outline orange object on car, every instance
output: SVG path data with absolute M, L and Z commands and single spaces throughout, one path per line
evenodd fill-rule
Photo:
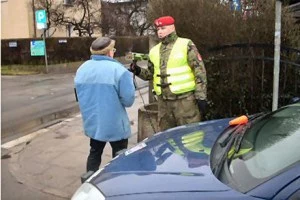
M 229 125 L 237 125 L 244 124 L 248 123 L 248 117 L 244 115 L 241 116 L 234 119 L 229 122 Z

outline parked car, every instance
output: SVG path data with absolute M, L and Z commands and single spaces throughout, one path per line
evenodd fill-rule
M 139 143 L 134 147 L 121 154 L 104 167 L 93 174 L 87 181 L 83 183 L 73 196 L 71 200 L 97 200 L 148 200 L 161 199 L 165 200 L 184 199 L 194 200 L 205 199 L 287 199 L 291 200 L 300 199 L 300 102 L 278 109 L 277 111 L 266 114 L 262 113 L 247 117 L 243 116 L 235 119 L 220 119 L 177 127 L 160 133 Z

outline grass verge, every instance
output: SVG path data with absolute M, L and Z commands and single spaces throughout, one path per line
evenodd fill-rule
M 44 67 L 45 66 L 35 65 L 31 65 L 33 66 L 27 65 L 4 65 L 6 66 L 1 66 L 1 75 L 27 75 L 43 73 Z

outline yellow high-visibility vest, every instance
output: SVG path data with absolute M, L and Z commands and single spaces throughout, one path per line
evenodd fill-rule
M 180 94 L 191 91 L 195 90 L 195 78 L 191 68 L 188 64 L 187 57 L 187 51 L 188 47 L 189 39 L 182 38 L 178 38 L 175 43 L 172 49 L 168 60 L 167 67 L 167 84 L 171 84 L 169 86 L 172 93 L 176 94 Z M 160 62 L 160 49 L 161 43 L 159 43 L 150 50 L 149 57 L 154 66 L 153 87 L 157 95 L 161 95 L 161 85 Z

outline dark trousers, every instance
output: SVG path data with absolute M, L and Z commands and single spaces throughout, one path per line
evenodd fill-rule
M 101 162 L 101 158 L 102 156 L 103 150 L 107 142 L 90 139 L 90 152 L 87 161 L 87 172 L 90 171 L 94 171 L 94 172 L 98 170 L 100 166 Z M 122 150 L 127 148 L 128 144 L 128 139 L 124 139 L 122 140 L 111 142 L 109 142 L 112 148 L 112 156 L 115 157 L 118 151 Z

